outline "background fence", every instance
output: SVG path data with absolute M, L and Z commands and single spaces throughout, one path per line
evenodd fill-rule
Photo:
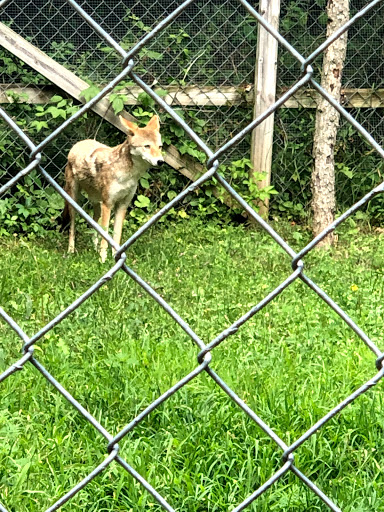
M 197 2 L 187 7 L 179 17 L 141 51 L 138 67 L 146 82 L 174 95 L 176 91 L 184 90 L 172 103 L 193 125 L 211 147 L 218 148 L 232 135 L 244 127 L 253 116 L 253 92 L 257 39 L 257 23 L 237 0 L 213 1 Z M 82 78 L 100 87 L 114 77 L 119 67 L 119 56 L 89 26 L 80 15 L 64 2 L 51 1 L 47 10 L 42 9 L 39 2 L 10 2 L 2 11 L 2 21 L 56 61 Z M 271 212 L 297 221 L 308 218 L 311 198 L 310 181 L 315 112 L 315 96 L 313 91 L 302 89 L 276 112 L 273 144 L 272 183 L 278 193 L 271 198 Z M 378 141 L 383 141 L 383 118 L 384 96 L 382 83 L 384 40 L 383 6 L 379 5 L 351 27 L 348 34 L 347 58 L 343 76 L 343 103 Z M 38 143 L 70 112 L 70 105 L 61 105 L 61 111 L 54 111 L 49 100 L 52 96 L 68 97 L 61 89 L 53 88 L 50 81 L 34 71 L 9 51 L 3 50 L 1 57 L 3 64 L 1 102 L 17 101 L 6 110 L 22 120 L 31 137 Z M 349 124 L 342 121 L 335 150 L 337 204 L 340 211 L 348 207 L 380 181 L 383 170 L 382 163 L 369 149 L 359 135 Z M 111 7 L 104 2 L 88 1 L 81 4 L 124 48 L 129 48 L 175 7 L 175 2 L 141 2 L 117 2 Z M 324 41 L 326 24 L 325 1 L 311 2 L 302 0 L 281 2 L 280 33 L 300 52 L 310 52 Z M 250 144 L 248 135 L 226 155 L 222 164 L 232 167 L 222 170 L 241 193 L 250 198 L 244 179 L 248 170 L 244 157 L 249 158 Z M 48 171 L 55 177 L 60 177 L 70 145 L 77 139 L 72 129 L 63 133 L 46 149 L 49 160 Z M 289 52 L 280 46 L 278 54 L 277 83 L 279 96 L 293 84 L 299 72 L 299 65 Z M 78 123 L 76 131 L 82 138 L 97 136 L 112 144 L 120 140 L 113 128 L 90 115 L 86 123 Z M 0 133 L 4 154 L 1 171 L 4 178 L 24 166 L 22 147 L 15 165 L 13 149 L 17 143 L 5 129 Z M 164 129 L 167 142 L 171 142 L 183 153 L 189 153 L 195 160 L 203 162 L 205 157 L 176 126 L 169 126 L 169 119 Z M 145 194 L 153 201 L 153 208 L 161 204 L 160 195 L 175 192 L 168 178 L 171 174 L 181 185 L 188 182 L 168 168 Z M 127 110 L 145 121 L 154 107 L 141 97 L 138 105 L 126 105 Z M 128 78 L 123 85 L 128 86 L 128 92 L 115 97 L 114 109 L 122 109 L 123 102 L 136 103 L 130 88 L 134 85 Z M 220 203 L 200 198 L 200 207 L 209 213 L 220 209 Z M 382 202 L 369 207 L 369 218 L 379 220 L 383 211 Z M 316 78 L 320 79 L 322 60 L 320 55 L 313 64 Z M 351 1 L 351 16 L 363 6 L 360 1 Z M 54 217 L 56 206 L 51 199 L 50 208 Z M 211 189 L 203 187 L 203 192 L 212 195 Z
M 14 24 L 21 23 L 25 36 L 29 29 L 36 45 L 50 45 L 57 60 L 68 63 L 85 76 L 92 73 L 101 73 L 96 78 L 109 82 L 107 87 L 81 110 L 69 110 L 71 115 L 64 124 L 62 119 L 68 115 L 68 103 L 61 97 L 51 101 L 49 114 L 59 127 L 45 118 L 45 106 L 10 104 L 8 113 L 1 109 L 0 114 L 5 124 L 3 165 L 6 166 L 1 192 L 8 193 L 16 181 L 10 179 L 21 167 L 20 181 L 24 174 L 35 172 L 35 179 L 43 178 L 64 198 L 65 193 L 52 177 L 62 170 L 54 165 L 59 147 L 64 147 L 71 131 L 76 140 L 98 124 L 91 120 L 90 109 L 106 94 L 111 83 L 118 76 L 119 82 L 128 77 L 134 84 L 144 88 L 148 95 L 142 102 L 144 107 L 158 108 L 159 104 L 175 123 L 172 126 L 176 136 L 178 128 L 184 130 L 180 137 L 187 136 L 194 141 L 197 155 L 204 154 L 207 161 L 207 171 L 191 186 L 181 191 L 117 250 L 116 262 L 108 272 L 54 319 L 47 323 L 30 338 L 3 308 L 0 315 L 23 341 L 23 356 L 3 372 L 0 380 L 12 379 L 14 373 L 31 363 L 105 439 L 105 450 L 100 451 L 108 455 L 95 469 L 46 510 L 55 511 L 115 461 L 136 479 L 153 496 L 157 504 L 169 512 L 174 510 L 166 497 L 160 495 L 153 486 L 120 456 L 118 443 L 173 394 L 204 372 L 218 384 L 233 402 L 249 416 L 278 447 L 282 455 L 281 467 L 249 496 L 239 498 L 239 504 L 231 510 L 238 512 L 249 506 L 273 484 L 290 471 L 315 493 L 330 510 L 337 511 L 341 509 L 315 485 L 294 463 L 294 453 L 298 447 L 310 439 L 317 430 L 358 397 L 376 385 L 384 375 L 382 351 L 328 295 L 305 274 L 303 260 L 325 236 L 384 190 L 383 183 L 374 188 L 315 239 L 297 253 L 264 221 L 253 210 L 218 171 L 223 156 L 230 161 L 241 155 L 235 144 L 240 137 L 247 148 L 246 133 L 262 121 L 260 117 L 251 125 L 247 116 L 240 118 L 242 106 L 171 109 L 150 87 L 154 80 L 161 84 L 174 78 L 179 69 L 178 82 L 188 78 L 196 84 L 212 84 L 219 89 L 229 82 L 228 73 L 233 83 L 235 76 L 241 85 L 248 73 L 239 71 L 251 54 L 255 21 L 261 19 L 247 2 L 241 2 L 251 14 L 241 11 L 237 1 L 203 6 L 184 1 L 180 26 L 173 23 L 158 34 L 151 28 L 158 19 L 168 15 L 170 21 L 175 21 L 177 4 L 157 12 L 151 6 L 143 10 L 142 4 L 136 6 L 137 15 L 132 7 L 124 21 L 137 29 L 136 41 L 141 41 L 144 35 L 149 36 L 143 48 L 139 45 L 128 51 L 136 42 L 118 36 L 124 25 L 117 23 L 116 34 L 108 24 L 121 19 L 115 12 L 109 17 L 104 5 L 91 9 L 89 4 L 83 6 L 90 11 L 92 18 L 82 12 L 83 21 L 92 26 L 89 32 L 74 10 L 80 5 L 73 1 L 60 4 L 63 18 L 58 17 L 56 3 L 50 4 L 51 12 L 45 7 L 38 15 L 46 18 L 47 27 L 40 20 L 38 34 L 33 29 L 37 17 L 28 16 L 28 7 L 12 1 L 0 3 Z M 210 364 L 216 348 L 295 281 L 300 280 L 325 302 L 374 354 L 378 373 L 323 416 L 292 443 L 283 441 L 224 381 Z M 292 273 L 258 303 L 213 339 L 203 341 L 159 294 L 126 264 L 126 252 L 134 242 L 174 206 L 200 185 L 213 177 L 238 202 L 287 254 L 292 264 Z M 122 270 L 145 290 L 179 325 L 198 347 L 197 366 L 187 375 L 154 400 L 114 436 L 103 426 L 103 414 L 100 420 L 93 416 L 50 374 L 35 355 L 39 340 Z M 285 63 L 284 87 L 291 87 L 288 96 L 292 96 L 307 84 L 311 90 L 315 88 L 325 97 L 331 99 L 317 84 L 313 70 L 300 54 L 294 62 L 295 52 L 285 39 L 279 42 L 285 46 Z M 366 141 L 369 155 L 377 154 L 377 163 L 384 158 L 384 150 L 354 118 L 348 120 L 348 137 Z M 305 44 L 303 38 L 295 41 L 299 53 L 308 54 L 319 45 L 321 12 L 316 8 L 313 21 L 306 15 L 306 31 L 309 27 L 316 34 Z M 36 75 L 9 55 L 2 58 L 15 84 L 16 76 L 26 86 L 36 83 Z M 291 18 L 282 21 L 282 34 L 296 32 L 287 20 L 293 18 L 296 11 L 295 23 L 301 27 L 303 13 L 297 4 L 289 9 Z M 73 204 L 85 220 L 114 246 L 114 241 L 74 203 Z M 65 42 L 49 37 L 52 18 L 65 38 Z M 97 40 L 106 39 L 120 54 L 120 65 L 105 47 L 105 42 L 98 46 Z M 299 128 L 307 125 L 307 111 L 295 108 L 294 112 L 300 119 Z M 72 27 L 71 35 L 82 38 L 73 47 L 68 46 L 67 25 Z M 79 114 L 90 116 L 79 132 L 75 128 Z M 370 20 L 381 19 L 374 7 L 384 2 L 371 2 Z M 213 46 L 225 30 L 227 37 L 224 45 L 216 49 Z M 372 123 L 378 112 L 364 110 L 364 121 L 370 119 Z M 210 46 L 206 52 L 203 44 L 206 39 L 202 27 L 207 27 Z M 41 163 L 41 153 L 48 156 L 49 173 Z M 186 57 L 182 69 L 180 69 L 180 53 Z M 298 146 L 289 150 L 300 153 L 300 143 L 295 137 Z M 235 7 L 232 21 L 232 14 L 228 16 L 227 8 Z M 360 33 L 358 24 L 353 24 L 357 38 Z M 175 59 L 172 56 L 173 41 L 176 41 Z M 34 141 L 28 136 L 34 126 Z M 42 117 L 45 124 L 39 128 L 37 124 Z M 284 127 L 284 115 L 277 121 Z M 17 92 L 17 100 L 23 99 L 22 92 Z M 11 117 L 18 113 L 17 125 Z M 371 68 L 370 81 L 377 69 Z M 203 131 L 198 129 L 207 125 L 211 128 Z M 199 44 L 198 33 L 205 39 Z M 244 21 L 238 25 L 240 12 Z M 339 106 L 343 116 L 349 115 Z M 200 112 L 205 114 L 203 126 Z M 121 46 L 114 39 L 123 39 Z M 168 59 L 167 66 L 163 66 L 163 59 Z M 354 79 L 351 67 L 349 79 Z M 247 128 L 238 136 L 241 127 Z M 73 48 L 78 48 L 74 59 Z M 164 51 L 161 45 L 168 41 Z M 31 4 L 33 14 L 36 4 Z M 8 93 L 14 86 L 7 86 Z M 0 510 L 8 510 L 0 504 Z

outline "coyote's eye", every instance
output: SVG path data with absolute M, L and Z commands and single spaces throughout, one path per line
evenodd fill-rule
M 152 146 L 148 145 L 143 146 L 147 149 L 148 149 Z

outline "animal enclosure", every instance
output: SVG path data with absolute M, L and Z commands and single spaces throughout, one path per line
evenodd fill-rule
M 0 115 L 4 123 L 4 165 L 0 194 L 9 194 L 3 209 L 11 208 L 16 186 L 31 177 L 50 185 L 52 198 L 64 198 L 92 230 L 96 231 L 116 251 L 115 260 L 100 268 L 104 274 L 94 282 L 84 278 L 86 289 L 54 316 L 34 325 L 29 334 L 22 326 L 24 320 L 0 307 L 0 315 L 7 328 L 22 342 L 22 356 L 6 366 L 0 378 L 3 385 L 32 369 L 76 411 L 92 435 L 97 432 L 98 460 L 91 471 L 74 482 L 56 482 L 61 494 L 44 509 L 50 512 L 71 504 L 89 484 L 116 465 L 154 500 L 147 506 L 174 512 L 173 497 L 158 490 L 144 474 L 149 469 L 128 462 L 121 445 L 129 456 L 129 444 L 140 443 L 143 423 L 192 384 L 204 379 L 221 389 L 227 405 L 236 409 L 279 454 L 279 459 L 266 478 L 254 481 L 245 495 L 234 495 L 225 506 L 232 512 L 255 509 L 264 497 L 289 474 L 319 501 L 314 510 L 341 511 L 335 497 L 317 485 L 317 468 L 302 468 L 296 458 L 298 449 L 316 441 L 317 433 L 348 412 L 350 404 L 363 400 L 384 375 L 382 346 L 364 331 L 348 313 L 308 273 L 305 266 L 319 243 L 364 207 L 381 201 L 384 185 L 380 180 L 384 151 L 381 145 L 378 108 L 382 106 L 382 88 L 361 83 L 357 62 L 345 66 L 345 77 L 359 82 L 342 93 L 344 101 L 340 103 L 319 84 L 317 64 L 324 51 L 348 31 L 350 40 L 368 31 L 380 49 L 383 1 L 375 0 L 363 6 L 352 5 L 351 18 L 332 34 L 325 38 L 323 12 L 316 2 L 315 29 L 306 17 L 306 26 L 319 33 L 309 38 L 289 41 L 297 2 L 284 5 L 289 15 L 276 31 L 247 0 L 224 2 L 157 2 L 156 7 L 137 3 L 139 15 L 120 1 L 111 13 L 105 3 L 95 6 L 73 0 L 42 7 L 31 19 L 23 3 L 16 0 L 1 0 L 3 20 L 0 42 L 7 49 L 2 59 L 13 82 L 5 84 Z M 215 356 L 269 306 L 291 291 L 314 294 L 323 308 L 370 351 L 372 371 L 368 380 L 351 383 L 341 401 L 320 409 L 294 440 L 288 432 L 277 433 L 271 424 L 239 394 L 216 366 Z M 289 269 L 284 277 L 262 284 L 263 297 L 234 318 L 225 315 L 226 327 L 213 335 L 208 327 L 202 337 L 188 320 L 188 303 L 183 315 L 175 309 L 170 298 L 136 271 L 130 257 L 137 245 L 175 208 L 207 184 L 212 197 L 217 193 L 227 209 L 236 204 L 260 227 L 259 240 L 267 240 L 281 250 Z M 190 370 L 145 403 L 137 401 L 137 414 L 115 425 L 110 413 L 117 401 L 103 403 L 105 407 L 91 412 L 77 397 L 76 382 L 72 383 L 71 393 L 42 362 L 44 343 L 66 320 L 70 321 L 119 278 L 129 287 L 136 285 L 149 297 L 195 346 Z M 288 122 L 303 131 L 308 124 L 309 109 L 322 96 L 342 117 L 351 143 L 365 148 L 366 161 L 372 166 L 370 189 L 359 199 L 315 237 L 297 251 L 256 210 L 255 201 L 263 198 L 257 191 L 243 199 L 241 186 L 248 176 L 249 158 L 242 158 L 252 132 L 275 113 L 283 140 L 286 135 L 283 120 L 294 114 Z M 59 148 L 90 130 L 106 136 L 105 122 L 113 124 L 126 104 L 126 117 L 146 121 L 157 111 L 162 118 L 166 148 L 165 161 L 191 181 L 172 183 L 172 193 L 162 198 L 162 205 L 119 246 L 63 189 L 58 175 L 63 171 Z M 252 120 L 253 109 L 246 106 L 255 64 L 255 44 L 259 26 L 277 41 L 279 56 L 289 69 L 271 106 Z M 203 483 L 189 486 L 189 507 L 194 510 L 219 510 L 219 503 L 202 495 L 205 491 Z M 211 286 L 206 275 L 201 275 L 195 291 L 198 301 Z M 382 63 L 371 68 L 369 79 L 381 85 Z M 275 170 L 294 150 L 300 153 L 301 143 L 299 139 L 275 165 Z M 89 353 L 108 342 L 108 325 L 103 338 L 95 339 Z M 134 327 L 147 312 L 133 310 L 130 321 Z M 87 335 L 92 336 L 92 315 L 88 312 L 79 320 L 91 328 Z M 209 24 L 204 32 L 194 18 L 203 15 Z M 290 501 L 274 505 L 275 510 L 288 511 Z M 17 461 L 21 474 L 26 474 L 27 461 Z M 139 373 L 145 370 L 134 360 L 127 360 Z M 152 258 L 161 261 L 162 252 L 155 247 Z M 1 512 L 11 512 L 13 504 L 0 505 Z M 180 218 L 188 225 L 188 213 L 182 208 Z M 64 339 L 54 348 L 69 351 Z M 192 413 L 185 402 L 184 414 L 190 422 Z M 75 44 L 61 37 L 71 31 Z M 139 337 L 144 335 L 147 324 L 140 325 Z M 119 349 L 110 355 L 112 362 L 119 357 Z M 271 188 L 265 189 L 265 198 L 272 199 Z M 4 217 L 18 229 L 17 219 Z M 208 395 L 207 387 L 202 387 L 201 400 Z M 40 29 L 35 33 L 33 25 L 38 17 Z M 168 471 L 165 465 L 154 470 L 160 473 Z M 78 506 L 97 507 L 96 503 L 89 502 Z M 175 260 L 184 255 L 174 248 Z M 172 361 L 167 361 L 170 376 L 173 372 Z M 225 474 L 217 478 L 225 488 Z M 211 24 L 217 15 L 217 31 Z M 177 445 L 168 445 L 171 455 Z M 276 172 L 272 181 L 278 189 Z M 28 478 L 20 480 L 27 489 Z M 220 303 L 220 297 L 214 297 L 214 304 Z M 139 498 L 133 506 L 142 507 Z M 345 177 L 352 170 L 343 168 Z M 91 115 L 92 110 L 105 121 Z M 347 368 L 349 358 L 342 356 Z M 227 17 L 233 7 L 233 19 Z M 208 307 L 200 315 L 211 313 Z M 39 505 L 39 493 L 33 499 Z M 239 70 L 244 63 L 247 73 Z M 233 449 L 243 449 L 234 442 Z M 223 31 L 225 44 L 221 45 Z

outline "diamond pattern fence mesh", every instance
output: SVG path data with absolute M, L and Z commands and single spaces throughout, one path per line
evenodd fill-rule
M 114 265 L 81 296 L 32 336 L 28 336 L 13 318 L 0 307 L 0 315 L 22 341 L 22 356 L 4 371 L 0 380 L 12 379 L 14 373 L 31 364 L 105 439 L 104 460 L 45 511 L 50 512 L 61 508 L 111 464 L 118 464 L 149 492 L 164 510 L 173 511 L 171 496 L 162 496 L 120 453 L 119 443 L 162 404 L 200 374 L 205 373 L 220 387 L 231 401 L 273 441 L 281 455 L 281 467 L 248 496 L 239 498 L 233 512 L 251 508 L 258 498 L 289 471 L 322 500 L 326 509 L 337 511 L 341 510 L 295 463 L 295 451 L 346 407 L 376 385 L 384 375 L 384 354 L 359 326 L 305 272 L 304 259 L 328 234 L 384 191 L 384 183 L 377 184 L 299 252 L 295 252 L 235 189 L 219 169 L 224 161 L 233 159 L 252 130 L 300 91 L 309 87 L 328 100 L 341 115 L 346 125 L 367 143 L 382 162 L 384 151 L 379 141 L 370 134 L 371 121 L 379 134 L 380 120 L 370 121 L 378 114 L 368 109 L 362 114 L 348 111 L 325 91 L 315 79 L 316 64 L 323 51 L 347 30 L 355 37 L 362 32 L 367 44 L 363 52 L 370 52 L 381 29 L 370 31 L 366 28 L 380 24 L 383 2 L 376 0 L 353 12 L 350 21 L 325 41 L 313 9 L 306 14 L 314 20 L 305 19 L 312 36 L 302 40 L 293 34 L 293 28 L 302 24 L 302 11 L 295 12 L 292 5 L 278 32 L 274 30 L 247 0 L 228 0 L 211 4 L 187 0 L 182 3 L 157 1 L 154 6 L 136 2 L 127 9 L 124 2 L 116 2 L 111 10 L 105 2 L 84 4 L 71 0 L 50 3 L 39 10 L 34 3 L 3 0 L 0 4 L 5 20 L 22 28 L 24 35 L 43 50 L 48 50 L 55 59 L 96 82 L 108 84 L 91 99 L 38 140 L 30 138 L 23 122 L 15 122 L 11 105 L 8 112 L 1 107 L 0 115 L 7 127 L 7 136 L 27 161 L 16 173 L 11 161 L 2 178 L 0 194 L 4 194 L 25 177 L 33 173 L 70 203 L 87 223 L 116 250 Z M 376 370 L 371 378 L 329 411 L 293 442 L 288 443 L 276 434 L 268 424 L 237 395 L 212 367 L 215 349 L 298 279 L 315 292 L 345 323 L 373 353 Z M 137 273 L 127 265 L 126 254 L 137 240 L 182 200 L 213 177 L 240 206 L 286 253 L 292 264 L 292 273 L 255 306 L 211 340 L 202 340 L 179 314 Z M 107 282 L 122 273 L 135 282 L 161 306 L 195 343 L 199 351 L 194 369 L 152 402 L 114 436 L 103 425 L 103 418 L 97 419 L 40 363 L 36 348 L 43 336 L 79 308 Z M 57 179 L 62 170 L 60 159 L 55 161 L 49 150 L 51 144 L 63 145 L 64 135 L 68 138 L 68 129 L 122 82 L 133 84 L 152 99 L 156 107 L 166 112 L 206 157 L 206 171 L 164 205 L 127 240 L 120 246 L 75 202 L 67 195 Z M 258 23 L 278 40 L 280 57 L 287 63 L 283 81 L 285 89 L 273 106 L 255 120 L 246 117 L 233 123 L 230 131 L 219 131 L 222 124 L 227 123 L 233 107 L 228 105 L 218 113 L 207 107 L 207 116 L 215 129 L 202 138 L 179 109 L 171 107 L 154 88 L 154 83 L 169 83 L 171 79 L 221 87 L 250 81 L 254 56 L 254 35 Z M 5 60 L 14 81 L 26 85 L 35 84 L 33 71 Z M 380 79 L 383 62 L 365 68 L 367 84 Z M 350 63 L 346 68 L 347 82 L 361 81 L 357 66 Z M 185 63 L 180 67 L 179 50 L 184 51 Z M 205 47 L 205 34 L 209 35 L 209 47 Z M 194 67 L 190 61 L 191 54 L 198 64 Z M 1 512 L 11 510 L 0 504 Z M 131 29 L 127 37 L 127 22 Z M 300 115 L 307 115 L 304 110 L 299 110 Z

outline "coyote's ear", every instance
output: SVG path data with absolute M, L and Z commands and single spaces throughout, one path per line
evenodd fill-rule
M 125 119 L 125 118 L 120 115 L 119 118 L 121 123 L 124 127 L 128 135 L 134 135 L 138 129 L 138 127 L 135 123 Z
M 154 115 L 150 120 L 147 125 L 147 127 L 149 127 L 155 130 L 159 131 L 160 127 L 160 124 L 158 115 Z

